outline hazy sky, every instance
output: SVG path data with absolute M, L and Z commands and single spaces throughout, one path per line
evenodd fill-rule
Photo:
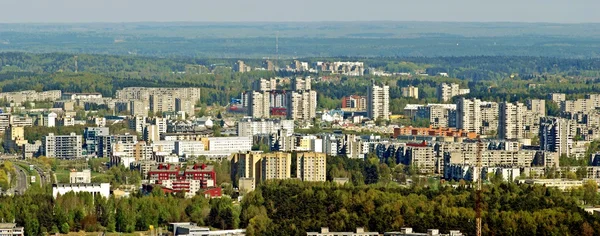
M 587 22 L 600 22 L 600 0 L 298 0 L 294 1 L 284 0 L 120 0 L 0 0 L 0 22 L 6 23 L 39 22 L 125 22 L 148 21 L 312 21 L 375 21 L 379 20 L 394 21 L 472 21 L 549 22 L 572 23 Z

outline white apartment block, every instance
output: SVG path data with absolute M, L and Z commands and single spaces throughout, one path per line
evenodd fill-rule
M 479 133 L 481 129 L 481 123 L 482 125 L 481 116 L 481 101 L 478 99 L 468 99 L 462 98 L 457 101 L 457 110 L 456 114 L 457 116 L 456 120 L 458 129 L 462 129 L 468 132 L 474 132 Z
M 251 150 L 252 146 L 252 137 L 209 137 L 208 140 L 208 150 L 212 152 L 226 152 L 233 153 L 243 151 L 247 151 Z
M 574 146 L 574 141 L 573 139 L 576 132 L 575 127 L 573 120 L 563 119 L 565 118 L 547 117 L 541 117 L 540 120 L 539 137 L 540 143 L 540 147 L 542 150 L 555 152 L 569 156 L 572 154 L 571 152 Z
M 498 137 L 501 139 L 506 139 L 510 140 L 524 138 L 524 119 L 526 116 L 526 108 L 524 104 L 520 103 L 514 103 L 502 102 L 499 106 L 499 120 Z
M 458 84 L 452 83 L 449 84 L 445 83 L 441 83 L 437 88 L 437 96 L 439 101 L 442 102 L 447 102 L 451 100 L 453 96 L 458 96 L 460 91 L 459 86 Z
M 175 141 L 174 150 L 175 153 L 179 156 L 196 156 L 203 155 L 206 153 L 207 149 L 202 141 Z
M 389 91 L 389 86 L 386 85 L 378 86 L 373 81 L 368 91 L 367 102 L 367 109 L 368 117 L 373 120 L 381 119 L 384 120 L 389 120 L 389 98 L 390 100 Z
M 295 120 L 300 120 L 307 121 L 312 119 L 316 117 L 317 97 L 316 91 L 308 90 L 304 90 L 300 91 L 293 91 L 287 93 L 288 99 L 287 97 L 288 106 L 287 115 L 288 119 Z
M 285 130 L 285 134 L 289 136 L 293 134 L 294 130 L 294 120 L 258 120 L 244 119 L 238 122 L 238 136 L 268 135 L 277 133 L 278 130 Z
M 251 91 L 248 94 L 248 115 L 254 118 L 270 118 L 270 93 L 267 91 L 263 92 Z
M 292 79 L 291 84 L 291 90 L 297 91 L 304 90 L 311 90 L 311 84 L 312 80 L 311 77 L 301 78 L 296 77 Z
M 49 133 L 48 135 L 44 137 L 42 147 L 42 155 L 53 158 L 66 159 L 77 159 L 82 157 L 82 146 L 83 144 L 81 135 L 76 135 L 74 132 L 69 135 L 54 135 L 53 133 Z

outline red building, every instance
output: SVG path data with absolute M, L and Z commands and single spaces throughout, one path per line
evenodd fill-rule
M 203 164 L 199 165 L 198 164 L 187 166 L 184 170 L 178 166 L 170 164 L 161 164 L 151 169 L 148 173 L 148 179 L 151 184 L 161 185 L 166 192 L 176 192 L 183 191 L 190 194 L 195 194 L 202 190 L 214 188 L 216 184 L 216 175 L 213 166 Z M 214 190 L 210 195 L 215 195 Z M 218 192 L 220 195 L 220 190 Z
M 350 95 L 352 96 L 344 97 L 342 99 L 342 104 L 341 106 L 343 110 L 349 110 L 362 111 L 366 110 L 366 97 L 362 96 L 354 95 Z

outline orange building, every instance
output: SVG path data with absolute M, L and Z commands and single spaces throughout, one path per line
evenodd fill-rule
M 394 139 L 402 135 L 423 136 L 427 136 L 450 137 L 465 137 L 471 139 L 477 138 L 477 134 L 473 132 L 467 132 L 463 130 L 453 129 L 455 128 L 437 128 L 427 127 L 429 128 L 421 127 L 415 127 L 410 126 L 406 127 L 402 127 L 394 128 Z

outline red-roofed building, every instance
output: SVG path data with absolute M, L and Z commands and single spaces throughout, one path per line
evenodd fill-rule
M 188 195 L 192 196 L 202 189 L 214 188 L 216 184 L 216 174 L 212 165 L 200 164 L 189 165 L 184 170 L 178 166 L 169 164 L 160 164 L 152 169 L 148 172 L 148 179 L 150 184 L 155 184 L 160 185 L 165 189 L 175 192 L 184 191 Z M 217 193 L 212 191 L 211 196 Z M 220 193 L 219 189 L 218 193 Z

